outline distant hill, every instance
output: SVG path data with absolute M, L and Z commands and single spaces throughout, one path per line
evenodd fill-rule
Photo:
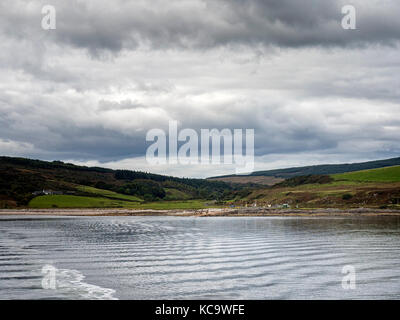
M 211 205 L 220 205 L 224 203 L 253 203 L 279 205 L 283 203 L 308 208 L 323 207 L 400 206 L 400 158 L 351 164 L 313 166 L 256 172 L 249 176 L 239 176 L 223 177 L 223 181 L 212 181 L 205 179 L 180 178 L 130 170 L 114 170 L 105 168 L 80 166 L 59 161 L 52 162 L 22 158 L 0 157 L 0 208 L 16 208 L 20 207 L 43 208 L 92 208 L 106 207 L 125 208 L 174 209 L 205 208 Z
M 82 207 L 103 204 L 107 206 L 131 206 L 144 201 L 170 201 L 200 199 L 209 200 L 220 200 L 234 197 L 236 191 L 243 187 L 216 181 L 210 181 L 203 179 L 180 178 L 154 174 L 139 171 L 121 170 L 114 170 L 105 168 L 80 166 L 59 161 L 52 162 L 22 158 L 6 157 L 2 156 L 0 160 L 0 208 L 27 206 L 34 197 L 44 197 L 61 200 L 56 203 L 49 202 L 45 205 L 56 207 L 60 203 L 63 207 L 75 205 L 70 200 L 74 198 L 82 203 Z
M 241 199 L 241 203 L 256 203 L 260 206 L 281 206 L 285 204 L 293 208 L 381 208 L 400 209 L 400 166 L 387 167 L 336 174 L 328 175 L 316 175 L 298 176 L 287 179 L 270 187 L 266 187 L 254 189 L 245 197 Z
M 338 181 L 366 182 L 400 182 L 400 166 L 393 166 L 391 167 L 387 167 L 375 169 L 365 170 L 340 174 L 331 175 L 333 178 Z
M 251 177 L 271 177 L 285 179 L 292 178 L 297 176 L 318 175 L 327 175 L 351 172 L 356 171 L 373 169 L 386 167 L 400 165 L 400 157 L 395 158 L 358 163 L 340 164 L 335 164 L 319 165 L 299 167 L 262 171 L 258 171 L 246 176 L 231 175 L 214 177 L 207 178 L 210 180 L 229 182 L 231 180 L 237 183 L 241 181 L 245 182 L 251 180 Z
M 258 185 L 271 186 L 277 183 L 284 181 L 285 179 L 277 177 L 271 176 L 253 176 L 247 175 L 249 176 L 231 176 L 216 178 L 208 178 L 209 181 L 220 181 L 224 182 L 229 183 L 248 184 L 246 183 L 254 184 Z

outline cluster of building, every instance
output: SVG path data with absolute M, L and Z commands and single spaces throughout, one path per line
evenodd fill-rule
M 36 196 L 43 195 L 62 195 L 63 193 L 62 191 L 46 190 L 43 190 L 39 191 L 35 191 L 31 193 Z
M 257 207 L 262 208 L 279 209 L 287 209 L 291 208 L 291 205 L 287 203 L 279 204 L 257 204 L 257 202 L 255 202 L 251 204 L 246 203 L 244 206 L 247 207 Z

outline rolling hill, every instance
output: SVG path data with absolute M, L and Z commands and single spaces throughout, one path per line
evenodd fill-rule
M 246 198 L 241 201 L 244 203 L 256 203 L 261 206 L 268 205 L 278 205 L 287 204 L 292 207 L 307 208 L 357 208 L 361 207 L 384 208 L 400 208 L 400 166 L 393 166 L 376 169 L 364 170 L 346 173 L 329 175 L 313 175 L 294 177 L 288 179 L 271 187 L 266 187 L 253 190 Z
M 358 171 L 341 174 L 332 175 L 333 178 L 338 181 L 344 181 L 367 182 L 400 182 L 400 166 L 395 166 L 391 167 L 388 167 L 376 169 Z
M 400 157 L 395 158 L 358 163 L 342 164 L 332 164 L 297 167 L 253 172 L 252 174 L 244 176 L 236 175 L 232 175 L 213 177 L 208 178 L 208 180 L 241 183 L 247 183 L 250 181 L 256 181 L 257 177 L 260 184 L 269 185 L 276 183 L 273 179 L 271 183 L 271 177 L 278 179 L 285 179 L 298 176 L 317 175 L 327 175 L 351 172 L 356 171 L 381 168 L 400 165 Z M 262 177 L 268 177 L 270 178 L 263 181 Z
M 246 176 L 248 184 L 200 179 L 180 178 L 153 174 L 139 171 L 115 170 L 104 168 L 78 166 L 58 161 L 51 162 L 21 158 L 0 157 L 0 208 L 18 208 L 22 207 L 41 208 L 103 208 L 162 209 L 197 209 L 222 205 L 245 205 L 251 204 L 279 206 L 283 204 L 303 208 L 319 208 L 382 207 L 393 206 L 397 208 L 400 204 L 400 166 L 387 166 L 397 162 L 400 158 L 357 164 L 327 166 L 317 166 L 285 169 L 262 172 L 266 174 L 271 172 L 282 176 Z M 381 165 L 381 168 L 367 169 L 343 173 L 342 171 Z M 263 179 L 268 180 L 271 185 L 263 185 Z M 240 182 L 239 177 L 235 176 L 234 182 Z M 335 173 L 326 175 L 326 171 Z
M 22 158 L 0 157 L 0 208 L 10 208 L 31 206 L 36 207 L 134 207 L 156 202 L 164 203 L 163 207 L 183 207 L 178 201 L 190 203 L 196 207 L 200 207 L 193 200 L 217 201 L 234 198 L 236 194 L 243 186 L 237 186 L 217 181 L 210 181 L 203 179 L 180 178 L 160 175 L 137 171 L 121 170 L 115 170 L 104 168 L 79 166 L 59 161 L 52 162 Z

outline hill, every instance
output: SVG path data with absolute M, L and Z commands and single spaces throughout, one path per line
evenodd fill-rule
M 400 165 L 400 157 L 395 158 L 358 163 L 340 164 L 332 164 L 297 167 L 253 172 L 252 174 L 244 176 L 232 175 L 213 177 L 208 178 L 208 180 L 217 181 L 233 182 L 238 183 L 242 182 L 246 183 L 254 177 L 273 177 L 279 179 L 286 179 L 298 176 L 317 175 L 327 175 L 351 172 L 356 171 L 373 169 L 394 166 Z M 261 183 L 267 185 L 271 185 L 270 180 L 266 180 L 266 183 Z
M 114 170 L 105 168 L 80 166 L 59 161 L 52 162 L 22 158 L 0 157 L 0 208 L 22 207 L 31 205 L 37 207 L 69 207 L 73 206 L 82 207 L 94 207 L 98 206 L 113 207 L 129 207 L 151 202 L 180 201 L 189 201 L 199 199 L 210 201 L 217 201 L 234 198 L 237 191 L 244 187 L 217 181 L 210 181 L 203 179 L 196 179 L 182 178 L 153 174 L 145 172 L 124 170 Z
M 327 174 L 290 175 L 308 172 L 322 172 L 324 166 L 283 169 L 288 178 L 265 176 L 250 176 L 246 184 L 198 179 L 180 178 L 135 171 L 79 166 L 58 161 L 51 162 L 21 158 L 0 157 L 0 208 L 16 208 L 21 207 L 44 208 L 124 208 L 147 209 L 197 209 L 227 204 L 244 205 L 252 204 L 278 206 L 285 204 L 302 208 L 318 208 L 383 207 L 400 205 L 400 166 L 387 166 L 387 164 L 396 162 L 399 158 L 360 164 L 338 165 L 335 170 L 349 170 L 353 168 L 380 165 L 385 167 L 343 173 Z M 273 186 L 261 185 L 266 180 Z M 317 170 L 310 170 L 304 168 L 320 168 Z
M 358 171 L 349 173 L 326 175 L 313 175 L 294 177 L 288 179 L 271 187 L 266 187 L 257 189 L 253 189 L 251 193 L 241 200 L 242 203 L 256 203 L 262 206 L 268 205 L 277 206 L 285 204 L 292 207 L 307 208 L 357 208 L 361 207 L 384 208 L 388 207 L 395 208 L 400 208 L 400 166 L 395 166 L 376 169 Z
M 378 169 L 364 170 L 360 171 L 341 174 L 336 174 L 332 176 L 335 180 L 340 181 L 340 180 L 344 181 L 367 182 L 400 182 L 400 166 L 394 166 L 392 167 L 387 167 Z

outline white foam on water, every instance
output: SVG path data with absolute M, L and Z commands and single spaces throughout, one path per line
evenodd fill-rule
M 118 300 L 114 295 L 116 291 L 113 289 L 105 288 L 95 285 L 84 282 L 85 276 L 81 272 L 77 270 L 67 269 L 56 269 L 56 290 L 59 291 L 74 299 L 104 300 Z

